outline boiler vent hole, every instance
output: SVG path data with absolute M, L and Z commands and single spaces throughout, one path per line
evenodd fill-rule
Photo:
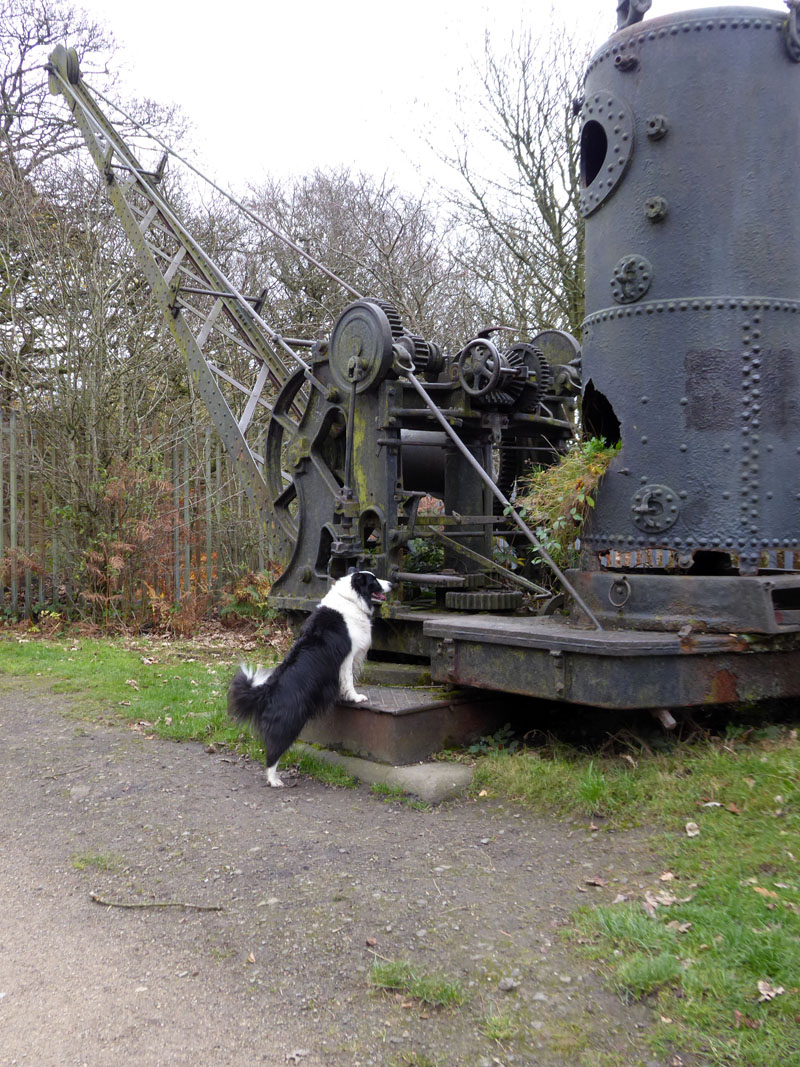
M 608 146 L 607 136 L 603 125 L 595 120 L 589 120 L 584 125 L 581 134 L 580 156 L 581 178 L 584 187 L 590 186 L 594 181 L 600 172 L 606 157 Z
M 593 380 L 589 379 L 584 389 L 582 408 L 582 414 L 584 434 L 587 438 L 596 437 L 605 439 L 607 445 L 613 447 L 620 442 L 621 429 L 619 420 L 608 398 L 594 386 Z

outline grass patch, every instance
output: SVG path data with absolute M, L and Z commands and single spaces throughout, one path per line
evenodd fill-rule
M 118 869 L 122 864 L 121 859 L 113 854 L 79 854 L 72 857 L 71 862 L 72 867 L 77 870 L 82 871 L 89 869 L 105 872 L 110 872 Z
M 283 758 L 281 764 L 289 764 L 297 767 L 300 772 L 329 785 L 346 788 L 357 788 L 358 780 L 336 764 L 331 764 L 317 756 L 305 746 L 296 746 L 289 749 Z
M 425 1054 L 412 1051 L 410 1052 L 401 1052 L 391 1060 L 391 1067 L 440 1067 L 437 1062 Z
M 386 961 L 374 960 L 370 977 L 372 984 L 383 990 L 401 993 L 430 1006 L 443 1008 L 460 1006 L 466 999 L 464 989 L 458 980 L 449 980 L 441 976 L 429 974 L 405 961 Z
M 505 1013 L 500 1014 L 490 1014 L 485 1017 L 481 1028 L 486 1037 L 502 1045 L 516 1038 L 519 1033 L 519 1026 L 512 1015 Z
M 595 496 L 599 483 L 620 446 L 608 446 L 603 438 L 593 438 L 587 441 L 575 442 L 557 463 L 537 470 L 530 475 L 517 498 L 516 508 L 535 529 L 537 538 L 552 558 L 562 567 L 577 565 L 579 553 L 578 543 L 586 518 L 595 505 Z
M 127 723 L 139 731 L 179 742 L 193 741 L 224 748 L 265 764 L 264 746 L 246 728 L 230 719 L 226 709 L 228 684 L 237 663 L 212 654 L 192 654 L 191 646 L 141 642 L 133 649 L 121 639 L 20 639 L 17 635 L 0 637 L 0 680 L 20 675 L 43 680 L 55 693 L 80 694 L 80 701 L 70 702 L 68 713 L 79 717 Z M 328 765 L 310 753 L 293 747 L 282 757 L 281 766 L 297 765 L 300 771 L 329 784 L 353 787 L 357 781 L 339 768 Z
M 798 731 L 792 724 L 751 721 L 743 711 L 740 723 L 726 723 L 718 730 L 696 731 L 690 742 L 672 742 L 660 752 L 644 741 L 632 756 L 630 743 L 574 746 L 548 738 L 545 744 L 515 752 L 487 751 L 477 762 L 474 791 L 515 797 L 532 810 L 589 819 L 602 817 L 610 828 L 641 826 L 653 829 L 653 847 L 663 856 L 665 881 L 655 875 L 653 888 L 617 904 L 581 910 L 573 934 L 603 964 L 610 982 L 624 998 L 647 998 L 657 1010 L 656 1051 L 664 1054 L 676 1046 L 699 1053 L 709 1064 L 765 1067 L 796 1061 L 800 1038 L 800 758 Z M 699 828 L 696 837 L 686 833 L 691 822 Z
M 426 811 L 431 811 L 431 805 L 426 802 L 406 793 L 400 786 L 395 786 L 384 783 L 377 782 L 370 785 L 370 790 L 374 795 L 378 796 L 387 803 L 400 803 L 415 810 Z

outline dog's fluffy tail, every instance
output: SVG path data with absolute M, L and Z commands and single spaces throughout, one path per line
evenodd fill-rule
M 227 697 L 228 714 L 233 718 L 239 721 L 249 723 L 257 723 L 264 696 L 263 687 L 269 677 L 270 672 L 264 670 L 260 667 L 254 670 L 246 664 L 241 664 L 230 684 Z

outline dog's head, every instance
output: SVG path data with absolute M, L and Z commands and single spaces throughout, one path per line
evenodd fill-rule
M 390 582 L 377 578 L 371 571 L 361 570 L 354 570 L 342 581 L 349 581 L 352 589 L 355 593 L 371 610 L 373 602 L 385 600 L 386 595 L 392 588 Z

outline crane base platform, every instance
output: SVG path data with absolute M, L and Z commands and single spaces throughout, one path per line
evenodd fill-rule
M 606 630 L 582 630 L 552 617 L 513 618 L 479 614 L 425 619 L 422 632 L 432 641 L 431 670 L 433 681 L 497 689 L 554 702 L 623 710 L 693 707 L 716 704 L 756 703 L 800 696 L 800 636 L 795 632 L 782 634 L 696 633 L 688 626 L 681 632 Z

